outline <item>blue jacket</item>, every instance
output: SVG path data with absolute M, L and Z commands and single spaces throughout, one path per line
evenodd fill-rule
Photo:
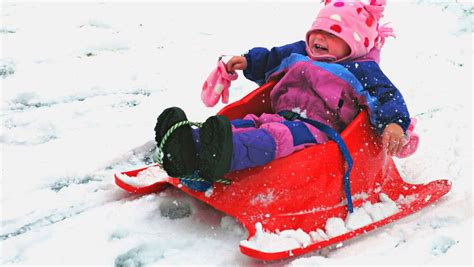
M 404 99 L 400 92 L 386 76 L 375 61 L 349 61 L 337 63 L 344 67 L 356 77 L 362 85 L 364 90 L 372 97 L 376 99 L 377 104 L 368 106 L 372 124 L 381 133 L 387 124 L 394 123 L 400 125 L 405 132 L 410 124 L 410 116 Z M 260 85 L 266 82 L 273 73 L 278 70 L 282 61 L 293 53 L 300 54 L 306 56 L 306 45 L 304 41 L 300 41 L 279 47 L 275 47 L 270 50 L 260 47 L 254 48 L 244 55 L 247 60 L 247 68 L 243 72 L 246 78 L 255 82 Z

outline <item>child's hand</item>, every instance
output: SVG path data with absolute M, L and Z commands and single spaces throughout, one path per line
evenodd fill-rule
M 394 155 L 400 152 L 403 146 L 404 131 L 403 130 L 398 124 L 394 123 L 389 123 L 385 128 L 383 134 L 383 145 L 385 149 L 386 149 L 388 154 L 393 155 Z
M 245 57 L 241 56 L 233 56 L 226 64 L 226 68 L 227 72 L 231 72 L 237 70 L 245 70 L 247 67 L 247 61 Z

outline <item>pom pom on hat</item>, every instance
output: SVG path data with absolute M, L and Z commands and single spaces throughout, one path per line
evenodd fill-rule
M 365 5 L 365 9 L 373 16 L 376 21 L 379 21 L 383 16 L 384 7 L 386 4 L 386 0 L 371 0 L 369 5 Z

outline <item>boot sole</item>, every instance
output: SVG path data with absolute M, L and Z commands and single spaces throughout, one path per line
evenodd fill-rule
M 163 148 L 163 167 L 168 174 L 169 175 L 175 177 L 183 177 L 192 174 L 197 168 L 197 155 L 193 138 L 191 126 L 185 125 L 176 129 L 168 138 Z M 157 123 L 155 127 L 155 140 L 159 146 L 163 137 L 171 126 L 179 122 L 187 120 L 187 117 L 182 109 L 174 107 L 164 110 L 157 119 Z

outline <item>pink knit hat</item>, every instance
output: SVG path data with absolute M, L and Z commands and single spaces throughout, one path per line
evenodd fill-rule
M 335 35 L 342 39 L 347 43 L 351 50 L 349 55 L 336 61 L 341 61 L 358 58 L 368 54 L 371 49 L 375 47 L 379 50 L 383 45 L 386 36 L 394 36 L 392 29 L 384 26 L 379 25 L 379 20 L 383 15 L 384 6 L 387 0 L 366 0 L 370 4 L 365 4 L 359 0 L 325 0 L 325 7 L 319 13 L 306 35 L 306 49 L 309 57 L 314 60 L 318 60 L 320 58 L 312 54 L 308 46 L 309 35 L 316 30 L 322 30 Z

